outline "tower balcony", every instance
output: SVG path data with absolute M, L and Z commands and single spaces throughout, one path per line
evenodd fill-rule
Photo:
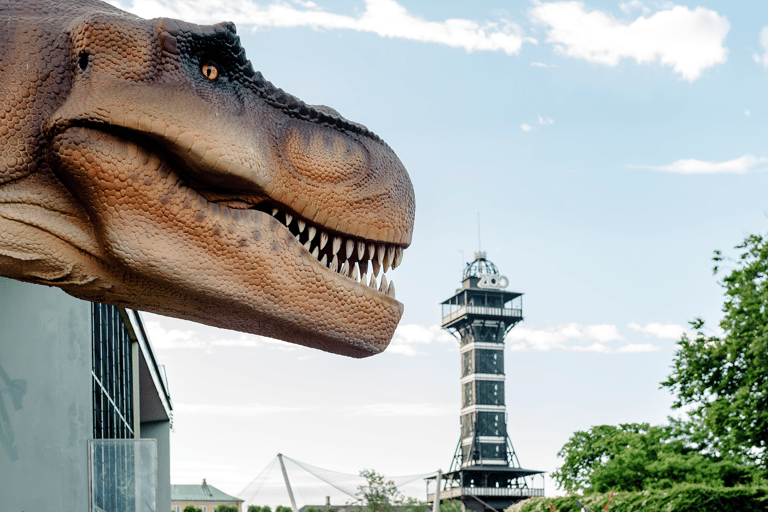
M 466 305 L 461 305 L 442 318 L 442 327 L 448 329 L 454 327 L 472 317 L 481 320 L 495 320 L 504 319 L 511 320 L 513 324 L 523 319 L 522 309 Z

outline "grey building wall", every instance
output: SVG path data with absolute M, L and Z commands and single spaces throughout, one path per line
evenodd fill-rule
M 156 439 L 157 445 L 157 461 L 158 473 L 157 478 L 158 482 L 157 489 L 157 510 L 161 512 L 171 511 L 171 498 L 170 463 L 170 421 L 141 422 L 141 438 L 152 438 Z
M 2 512 L 84 511 L 88 511 L 88 475 L 87 442 L 92 437 L 91 356 L 91 304 L 74 298 L 57 289 L 0 278 L 0 500 Z

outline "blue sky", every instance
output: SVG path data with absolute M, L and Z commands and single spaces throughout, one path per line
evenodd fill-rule
M 671 396 L 657 384 L 667 376 L 677 340 L 692 318 L 702 315 L 716 331 L 722 297 L 710 258 L 715 248 L 729 252 L 746 234 L 766 231 L 768 80 L 768 6 L 758 2 L 614 1 L 562 2 L 471 2 L 371 0 L 301 1 L 120 0 L 113 3 L 145 17 L 171 16 L 201 23 L 233 20 L 254 68 L 279 87 L 311 103 L 328 105 L 377 133 L 394 148 L 412 176 L 417 198 L 415 241 L 392 276 L 406 311 L 392 345 L 383 355 L 356 361 L 260 338 L 147 315 L 152 340 L 167 368 L 176 410 L 172 454 L 173 482 L 191 484 L 204 478 L 227 492 L 238 493 L 280 452 L 315 465 L 350 473 L 369 467 L 392 476 L 448 469 L 459 434 L 459 358 L 457 342 L 440 330 L 440 303 L 459 285 L 462 264 L 477 250 L 479 213 L 482 248 L 510 281 L 510 289 L 524 293 L 524 320 L 507 337 L 507 400 L 510 434 L 523 466 L 552 472 L 558 465 L 556 454 L 572 432 L 598 424 L 637 421 L 662 422 L 670 412 Z

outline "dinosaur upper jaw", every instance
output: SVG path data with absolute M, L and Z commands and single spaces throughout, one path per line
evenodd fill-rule
M 373 276 L 399 263 L 411 237 L 413 218 L 413 191 L 403 167 L 388 147 L 380 142 L 282 116 L 258 104 L 250 105 L 248 116 L 232 116 L 173 88 L 117 84 L 95 88 L 79 84 L 43 129 L 49 141 L 48 160 L 91 216 L 107 253 L 114 282 L 106 284 L 108 301 L 226 328 L 270 336 L 336 353 L 359 357 L 377 353 L 385 349 L 404 310 L 394 297 L 394 285 Z

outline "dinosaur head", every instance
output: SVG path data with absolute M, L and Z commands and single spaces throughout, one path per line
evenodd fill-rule
M 44 125 L 47 162 L 86 212 L 101 250 L 99 278 L 80 290 L 67 290 L 82 297 L 266 336 L 355 357 L 377 354 L 387 346 L 404 309 L 383 272 L 398 265 L 411 240 L 415 205 L 412 184 L 399 158 L 380 138 L 361 125 L 349 121 L 328 107 L 308 105 L 275 87 L 251 68 L 231 22 L 205 27 L 169 19 L 143 20 L 126 14 L 91 13 L 73 21 L 68 31 L 71 92 Z

